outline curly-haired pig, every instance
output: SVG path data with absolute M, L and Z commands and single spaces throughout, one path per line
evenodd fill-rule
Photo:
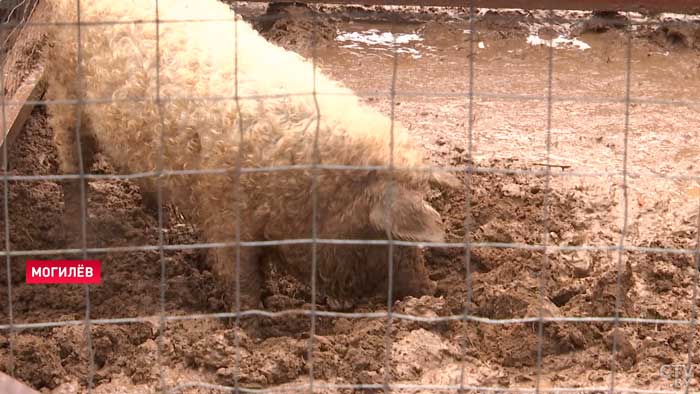
M 154 0 L 80 0 L 80 27 L 64 23 L 53 26 L 47 65 L 51 122 L 64 174 L 79 173 L 76 126 L 79 122 L 82 140 L 83 165 L 89 169 L 91 151 L 100 150 L 120 173 L 170 171 L 161 178 L 163 191 L 200 229 L 203 243 L 226 243 L 227 247 L 211 248 L 209 254 L 213 268 L 231 302 L 239 279 L 242 308 L 260 308 L 263 281 L 262 254 L 273 251 L 281 258 L 281 267 L 307 282 L 311 279 L 312 243 L 291 243 L 269 246 L 242 245 L 239 256 L 233 243 L 238 228 L 241 241 L 309 240 L 314 235 L 313 204 L 317 204 L 315 235 L 319 240 L 393 240 L 440 242 L 445 238 L 439 213 L 425 201 L 430 185 L 456 185 L 456 178 L 449 174 L 417 169 L 429 165 L 404 128 L 362 101 L 349 89 L 332 80 L 300 56 L 268 42 L 224 4 L 214 0 L 159 0 L 159 26 L 150 22 L 157 16 Z M 316 245 L 317 283 L 319 293 L 327 297 L 330 305 L 348 305 L 353 300 L 386 291 L 389 259 L 388 246 L 320 242 Z M 418 247 L 393 246 L 395 296 L 432 294 L 435 290 Z M 53 7 L 54 22 L 77 22 L 77 0 L 47 0 Z M 66 183 L 66 211 L 74 215 L 76 182 Z M 153 194 L 157 188 L 155 176 L 138 178 L 143 192 Z M 175 174 L 171 171 L 229 169 L 209 174 Z M 395 171 L 383 170 L 392 164 Z

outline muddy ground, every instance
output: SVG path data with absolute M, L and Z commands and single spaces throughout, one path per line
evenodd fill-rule
M 312 355 L 315 390 L 326 392 L 353 390 L 322 387 L 328 384 L 398 384 L 485 386 L 507 388 L 534 388 L 539 371 L 541 388 L 608 387 L 612 374 L 617 388 L 674 390 L 673 366 L 684 363 L 700 364 L 696 330 L 681 324 L 620 323 L 616 336 L 612 323 L 587 321 L 546 323 L 539 338 L 537 323 L 492 324 L 498 320 L 528 317 L 615 317 L 686 320 L 694 316 L 695 264 L 691 253 L 667 253 L 666 249 L 696 248 L 700 186 L 686 176 L 698 176 L 700 79 L 700 35 L 697 22 L 673 20 L 673 16 L 635 16 L 631 52 L 630 106 L 626 109 L 626 37 L 618 22 L 592 21 L 587 13 L 558 13 L 552 21 L 542 13 L 479 10 L 474 27 L 478 35 L 474 48 L 474 91 L 471 158 L 469 152 L 468 96 L 470 70 L 467 10 L 322 7 L 285 9 L 264 17 L 261 6 L 243 5 L 240 11 L 270 39 L 306 56 L 316 55 L 320 68 L 359 92 L 388 115 L 395 49 L 398 53 L 394 107 L 397 119 L 409 127 L 439 166 L 465 166 L 470 163 L 485 171 L 460 175 L 469 189 L 434 192 L 431 201 L 444 217 L 450 243 L 464 241 L 467 230 L 472 242 L 541 245 L 546 241 L 553 245 L 604 247 L 620 245 L 622 228 L 627 228 L 624 245 L 638 249 L 622 254 L 607 250 L 542 251 L 523 248 L 475 247 L 467 260 L 464 247 L 426 250 L 431 277 L 439 283 L 436 296 L 396 300 L 394 312 L 428 317 L 457 315 L 466 311 L 492 321 L 424 323 L 394 318 L 389 331 L 383 318 L 318 317 Z M 163 384 L 182 393 L 220 393 L 216 387 L 192 387 L 192 383 L 281 389 L 308 384 L 310 319 L 298 314 L 262 320 L 257 336 L 248 336 L 223 320 L 211 318 L 168 321 L 159 337 L 161 265 L 157 251 L 95 255 L 103 261 L 103 285 L 90 288 L 89 309 L 91 319 L 154 317 L 146 322 L 62 326 L 25 329 L 0 335 L 0 368 L 46 394 L 85 392 L 90 385 L 95 393 L 151 393 Z M 128 181 L 97 181 L 89 184 L 89 246 L 157 245 L 157 218 L 144 209 L 137 187 Z M 10 249 L 14 251 L 65 248 L 66 237 L 61 226 L 62 190 L 55 181 L 10 182 L 9 193 Z M 86 289 L 78 286 L 31 286 L 24 284 L 24 257 L 11 260 L 12 299 L 8 299 L 7 272 L 0 269 L 0 324 L 8 324 L 10 304 L 14 324 L 83 320 L 86 312 Z M 226 310 L 201 250 L 166 253 L 164 307 L 166 315 L 210 314 Z M 26 175 L 57 174 L 57 162 L 43 108 L 37 108 L 9 155 L 10 173 Z M 269 311 L 310 308 L 310 289 L 269 265 L 264 304 Z M 549 49 L 526 43 L 530 34 L 545 38 L 552 34 L 586 43 L 591 49 L 580 50 L 573 44 L 554 49 L 552 91 L 558 98 L 547 111 Z M 198 232 L 171 206 L 165 241 L 171 244 L 195 243 Z M 371 300 L 355 307 L 354 312 L 386 312 L 385 302 Z M 550 137 L 551 180 L 521 171 L 546 171 L 548 133 Z M 627 226 L 622 178 L 625 145 L 627 149 Z M 114 172 L 103 157 L 90 170 L 95 173 Z M 700 388 L 698 367 L 692 370 L 691 389 Z M 318 310 L 329 310 L 322 300 Z

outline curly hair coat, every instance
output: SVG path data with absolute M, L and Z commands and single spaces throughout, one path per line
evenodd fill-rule
M 206 242 L 232 242 L 238 227 L 241 241 L 309 239 L 315 234 L 320 239 L 385 239 L 441 242 L 444 237 L 440 215 L 424 200 L 431 184 L 455 185 L 456 179 L 449 175 L 414 169 L 425 164 L 423 153 L 411 142 L 405 129 L 360 100 L 351 90 L 330 79 L 302 57 L 266 41 L 226 5 L 214 0 L 183 1 L 159 0 L 158 27 L 154 0 L 80 0 L 80 19 L 77 0 L 47 0 L 53 8 L 52 42 L 48 58 L 49 110 L 63 174 L 79 173 L 78 144 L 83 144 L 83 154 L 92 150 L 76 138 L 76 125 L 80 124 L 80 135 L 94 143 L 121 173 L 214 169 L 233 169 L 212 174 L 171 174 L 162 178 L 162 187 L 170 199 L 198 225 Z M 250 246 L 211 249 L 212 268 L 231 298 L 239 282 L 243 308 L 259 307 L 262 282 L 261 255 L 274 249 L 285 269 L 305 280 L 310 280 L 312 256 L 315 248 L 319 290 L 332 304 L 386 290 L 388 245 L 371 245 L 303 242 L 262 248 Z M 420 250 L 412 247 L 393 247 L 396 296 L 431 294 L 436 287 L 428 276 Z M 145 192 L 155 191 L 155 177 L 143 177 L 138 182 Z M 313 167 L 313 163 L 341 166 L 337 169 Z M 346 169 L 342 166 L 365 166 L 371 169 Z M 316 201 L 316 227 L 311 215 Z M 396 171 L 381 170 L 392 163 Z M 273 169 L 280 166 L 293 166 L 285 171 Z

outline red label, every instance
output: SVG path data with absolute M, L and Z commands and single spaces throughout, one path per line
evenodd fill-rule
M 26 263 L 26 284 L 101 284 L 101 262 L 98 260 L 28 260 Z

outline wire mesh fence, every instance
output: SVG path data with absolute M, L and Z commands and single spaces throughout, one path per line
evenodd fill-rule
M 692 370 L 695 336 L 698 274 L 700 267 L 700 206 L 694 246 L 684 248 L 629 245 L 629 209 L 628 182 L 632 179 L 662 179 L 700 181 L 700 175 L 679 173 L 635 172 L 629 170 L 630 107 L 637 104 L 698 107 L 698 102 L 686 99 L 635 98 L 632 94 L 632 27 L 651 22 L 636 22 L 628 15 L 625 28 L 624 95 L 620 97 L 559 96 L 554 93 L 555 47 L 548 39 L 545 94 L 506 94 L 475 90 L 478 33 L 476 23 L 478 9 L 467 4 L 466 13 L 469 23 L 467 60 L 468 90 L 459 92 L 407 91 L 397 89 L 400 53 L 393 50 L 390 82 L 386 91 L 358 91 L 351 94 L 366 98 L 376 97 L 389 99 L 391 157 L 387 166 L 357 166 L 322 162 L 319 144 L 323 115 L 317 97 L 347 94 L 317 90 L 316 75 L 318 68 L 317 33 L 318 16 L 314 15 L 310 61 L 315 75 L 309 90 L 282 94 L 240 95 L 238 73 L 233 76 L 230 96 L 174 96 L 161 93 L 161 67 L 160 34 L 162 26 L 230 22 L 228 18 L 217 20 L 169 20 L 161 18 L 161 2 L 153 0 L 154 20 L 91 20 L 78 23 L 35 22 L 34 26 L 76 28 L 78 63 L 77 75 L 81 81 L 81 29 L 114 25 L 155 25 L 155 97 L 84 97 L 13 102 L 3 93 L 3 130 L 7 130 L 6 107 L 13 105 L 57 105 L 86 106 L 119 102 L 140 103 L 154 102 L 159 108 L 176 101 L 231 102 L 241 119 L 241 102 L 290 97 L 312 97 L 316 113 L 311 126 L 313 137 L 313 163 L 252 167 L 245 167 L 240 154 L 234 158 L 235 165 L 225 168 L 166 169 L 164 137 L 165 120 L 160 112 L 160 153 L 156 170 L 126 173 L 90 173 L 83 162 L 83 154 L 78 142 L 79 172 L 71 174 L 40 175 L 11 173 L 8 163 L 10 146 L 3 144 L 4 220 L 5 249 L 0 252 L 5 258 L 7 281 L 7 323 L 0 323 L 0 330 L 8 335 L 9 357 L 7 371 L 14 374 L 14 340 L 23 331 L 75 326 L 83 326 L 88 358 L 86 391 L 93 391 L 97 372 L 93 336 L 94 326 L 157 322 L 157 362 L 160 372 L 159 392 L 177 393 L 196 388 L 225 392 L 259 392 L 334 390 L 370 391 L 501 392 L 599 392 L 676 393 L 680 390 L 651 390 L 621 386 L 617 380 L 619 347 L 617 331 L 622 324 L 653 325 L 677 325 L 688 327 L 687 369 Z M 464 239 L 460 241 L 434 242 L 394 239 L 389 231 L 387 239 L 358 239 L 324 238 L 318 227 L 320 196 L 318 192 L 321 171 L 384 171 L 393 174 L 406 169 L 394 166 L 394 127 L 396 100 L 400 98 L 447 97 L 464 100 L 466 105 L 464 132 L 468 142 L 464 149 L 468 158 L 474 157 L 475 102 L 481 98 L 543 103 L 545 107 L 545 159 L 541 170 L 487 167 L 468 161 L 465 165 L 410 168 L 414 171 L 458 173 L 462 175 L 466 211 L 465 218 L 472 217 L 471 179 L 478 174 L 525 175 L 544 179 L 544 195 L 541 206 L 541 243 L 474 241 L 471 235 L 475 230 L 470 220 L 464 219 Z M 242 178 L 248 174 L 301 172 L 310 174 L 312 181 L 308 199 L 312 202 L 310 237 L 264 240 L 244 240 L 241 235 L 246 224 L 240 211 L 235 214 L 236 221 L 227 240 L 217 242 L 171 243 L 166 241 L 164 187 L 162 183 L 167 177 L 221 175 L 232 176 L 237 191 Z M 233 319 L 237 328 L 246 317 L 284 318 L 290 316 L 305 316 L 310 320 L 305 360 L 309 384 L 268 389 L 248 387 L 238 381 L 242 361 L 240 336 L 234 338 L 235 357 L 229 361 L 234 369 L 232 386 L 202 382 L 189 382 L 172 385 L 167 380 L 164 336 L 169 322 L 209 319 Z M 84 260 L 97 254 L 152 252 L 159 254 L 160 272 L 157 314 L 130 317 L 94 318 L 94 296 L 89 285 L 84 288 L 84 318 L 46 321 L 17 322 L 14 312 L 12 257 L 80 255 Z M 446 322 L 469 322 L 500 326 L 534 323 L 537 337 L 535 379 L 531 388 L 472 385 L 464 382 L 466 362 L 461 362 L 461 378 L 452 384 L 409 384 L 392 382 L 392 329 L 398 320 L 435 324 Z M 309 307 L 274 311 L 241 308 L 241 286 L 237 284 L 233 312 L 169 314 L 166 305 L 168 267 L 167 252 L 235 248 L 235 261 L 229 261 L 240 273 L 241 255 L 246 248 L 308 245 L 311 249 Z M 624 105 L 622 167 L 614 172 L 554 171 L 552 159 L 553 105 L 569 102 Z M 78 247 L 19 250 L 12 248 L 10 217 L 10 182 L 59 181 L 80 180 L 80 242 Z M 464 311 L 440 316 L 420 316 L 395 311 L 393 247 L 458 248 L 463 251 L 464 271 Z M 388 247 L 386 309 L 378 312 L 338 312 L 317 309 L 318 248 L 325 245 L 354 246 L 371 245 Z M 551 181 L 557 178 L 605 178 L 618 184 L 623 192 L 619 238 L 608 245 L 559 244 L 550 237 Z M 101 180 L 143 180 L 155 180 L 157 187 L 157 243 L 123 246 L 89 246 L 87 182 Z M 473 251 L 481 249 L 515 249 L 539 252 L 542 267 L 537 278 L 538 307 L 535 316 L 508 318 L 483 317 L 472 309 Z M 385 321 L 383 383 L 352 383 L 330 384 L 317 381 L 314 368 L 320 318 L 379 319 Z M 674 318 L 634 317 L 623 314 L 623 272 L 626 253 L 687 255 L 693 259 L 691 312 L 688 317 Z M 617 290 L 613 314 L 609 316 L 550 316 L 545 309 L 548 269 L 551 265 L 550 256 L 564 251 L 607 252 L 615 254 L 615 286 Z M 598 387 L 545 387 L 540 379 L 546 371 L 543 363 L 544 331 L 547 323 L 607 323 L 613 326 L 608 381 Z M 3 31 L 20 32 L 37 2 L 19 1 L 4 15 Z M 242 144 L 248 132 L 240 121 L 237 130 L 229 131 Z M 238 65 L 238 26 L 236 22 L 235 50 L 231 55 Z M 75 141 L 81 141 L 82 118 L 78 115 Z M 550 10 L 548 24 L 560 23 Z M 3 62 L 3 82 L 7 73 L 8 62 Z M 394 181 L 388 195 L 395 197 Z M 80 4 L 78 0 L 76 13 L 80 22 Z M 691 389 L 687 381 L 683 387 L 686 393 Z

